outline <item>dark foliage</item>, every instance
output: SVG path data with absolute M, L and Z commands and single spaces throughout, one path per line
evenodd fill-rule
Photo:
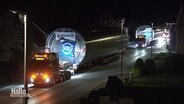
M 145 68 L 147 73 L 155 74 L 156 72 L 156 67 L 155 63 L 153 59 L 147 59 L 145 62 Z
M 175 54 L 177 55 L 172 55 L 166 58 L 164 64 L 164 72 L 168 73 L 177 74 L 184 74 L 184 55 L 183 55 Z
M 145 68 L 145 64 L 143 60 L 144 59 L 138 58 L 135 63 L 134 68 L 139 69 L 143 75 L 145 72 L 144 73 Z

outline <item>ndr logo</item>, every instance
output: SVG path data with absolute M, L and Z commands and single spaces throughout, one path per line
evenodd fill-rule
M 64 43 L 63 45 L 63 49 L 62 50 L 65 55 L 66 55 L 70 54 L 73 50 L 73 46 L 74 47 L 71 43 Z
M 30 97 L 30 95 L 26 93 L 26 90 L 22 88 L 11 88 L 11 92 L 10 97 Z

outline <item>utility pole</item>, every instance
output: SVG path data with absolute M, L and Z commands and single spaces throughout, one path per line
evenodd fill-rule
M 45 35 L 45 39 L 47 39 L 48 35 L 45 31 L 41 29 L 38 25 L 33 22 L 31 23 L 38 29 Z
M 123 75 L 123 51 L 122 53 L 123 50 L 121 48 L 121 54 L 120 52 L 121 56 L 120 54 L 121 60 L 121 79 Z
M 27 95 L 28 91 L 28 87 L 27 76 L 27 70 L 26 72 L 27 68 L 27 56 L 26 58 L 27 54 L 27 16 L 28 15 L 24 14 L 24 87 Z M 24 99 L 24 104 L 27 104 L 28 103 L 28 99 L 26 96 Z
M 121 60 L 120 58 L 121 62 L 121 79 L 123 76 L 123 52 L 124 54 L 123 49 L 123 43 L 122 41 L 122 46 L 120 50 L 120 56 Z M 125 20 L 125 19 L 124 17 L 121 21 L 121 34 L 123 38 L 123 27 Z
M 153 23 L 151 23 L 151 29 L 152 27 L 151 32 L 151 43 L 150 41 L 151 49 L 151 60 L 152 58 L 152 46 L 153 34 Z
M 28 102 L 28 96 L 27 98 L 28 92 L 28 88 L 27 73 L 27 13 L 23 11 L 19 11 L 15 10 L 17 11 L 11 10 L 9 11 L 15 14 L 18 14 L 19 16 L 19 18 L 20 22 L 24 24 L 24 89 L 26 93 L 26 95 L 23 99 L 23 104 L 27 104 Z

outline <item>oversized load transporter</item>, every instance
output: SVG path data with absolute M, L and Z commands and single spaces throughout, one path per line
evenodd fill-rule
M 135 40 L 136 44 L 136 47 L 145 47 L 149 46 L 151 42 L 154 37 L 154 32 L 153 28 L 148 25 L 141 25 L 141 26 L 137 28 L 135 35 L 136 41 Z
M 61 28 L 54 30 L 48 37 L 46 41 L 46 47 L 48 47 L 52 53 L 53 52 L 54 52 L 58 55 L 60 62 L 61 65 L 64 60 L 73 64 L 73 68 L 70 69 L 76 71 L 78 68 L 88 64 L 95 63 L 100 63 L 104 62 L 105 59 L 109 59 L 111 61 L 116 59 L 119 58 L 119 53 L 126 48 L 128 40 L 128 36 L 125 34 L 121 34 L 120 29 L 110 29 L 98 30 L 94 30 L 84 31 L 80 34 L 76 31 L 70 28 Z M 113 56 L 114 58 L 111 57 Z

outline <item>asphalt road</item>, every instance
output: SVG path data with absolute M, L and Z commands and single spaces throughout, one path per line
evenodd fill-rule
M 142 49 L 137 49 L 133 47 L 132 47 L 128 49 L 127 50 L 124 57 L 123 55 L 123 69 L 121 70 L 120 66 L 121 66 L 120 60 L 109 64 L 98 66 L 95 67 L 90 69 L 85 69 L 87 70 L 78 73 L 73 76 L 72 76 L 71 80 L 61 83 L 51 87 L 52 88 L 35 88 L 31 86 L 33 85 L 29 85 L 29 91 L 30 97 L 28 100 L 28 104 L 75 104 L 77 100 L 78 99 L 85 94 L 92 90 L 98 86 L 102 83 L 107 81 L 108 76 L 113 75 L 120 75 L 122 71 L 123 75 L 128 75 L 136 60 L 136 59 L 141 58 L 145 59 L 150 58 L 150 47 L 149 47 Z M 12 88 L 18 88 L 23 87 L 23 84 L 13 84 L 15 85 L 10 85 L 0 89 L 0 104 L 22 104 L 23 102 L 22 98 L 18 97 L 10 97 L 11 89 Z M 165 49 L 155 48 L 153 48 L 153 52 L 165 51 Z M 130 44 L 130 45 L 134 46 L 134 43 Z

